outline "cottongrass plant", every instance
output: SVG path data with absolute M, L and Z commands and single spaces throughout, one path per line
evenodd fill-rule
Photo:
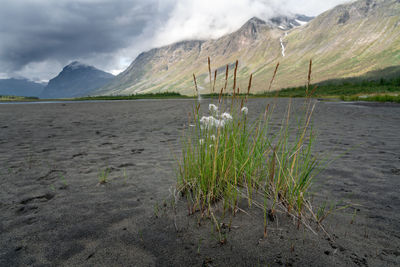
M 274 111 L 274 105 L 266 107 L 265 112 L 254 121 L 248 120 L 248 113 L 252 111 L 247 106 L 247 99 L 251 86 L 252 75 L 250 78 L 246 97 L 240 98 L 233 91 L 230 103 L 220 95 L 218 104 L 209 104 L 208 115 L 200 115 L 200 103 L 195 107 L 189 123 L 193 126 L 183 136 L 182 156 L 179 162 L 177 181 L 177 191 L 187 197 L 189 215 L 198 212 L 203 217 L 208 217 L 215 223 L 217 231 L 221 233 L 219 218 L 215 215 L 217 209 L 222 210 L 222 220 L 227 215 L 232 215 L 229 226 L 235 213 L 242 208 L 238 205 L 241 199 L 246 199 L 249 207 L 255 206 L 263 209 L 264 219 L 264 236 L 267 236 L 267 219 L 273 220 L 277 212 L 284 212 L 291 216 L 297 221 L 298 225 L 303 224 L 313 231 L 310 226 L 310 220 L 320 223 L 313 211 L 309 197 L 309 190 L 318 169 L 319 160 L 311 154 L 315 138 L 312 133 L 311 120 L 314 107 L 308 99 L 304 106 L 304 116 L 296 121 L 296 125 L 291 125 L 291 104 L 289 103 L 286 114 L 282 120 L 281 126 L 278 131 L 272 131 L 271 115 Z M 236 90 L 236 75 L 234 75 L 234 87 L 232 91 Z M 220 242 L 226 240 L 220 235 Z M 226 75 L 225 86 L 226 87 L 228 74 Z M 221 93 L 225 90 L 223 86 Z

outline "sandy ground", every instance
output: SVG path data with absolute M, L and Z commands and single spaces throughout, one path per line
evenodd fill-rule
M 353 203 L 353 207 L 331 215 L 325 222 L 330 238 L 320 231 L 315 235 L 302 227 L 298 229 L 286 215 L 279 215 L 275 222 L 269 222 L 267 239 L 263 239 L 263 216 L 256 208 L 248 209 L 249 215 L 240 212 L 233 220 L 234 229 L 228 234 L 228 242 L 223 245 L 218 244 L 211 222 L 203 221 L 199 227 L 197 216 L 188 216 L 183 199 L 179 202 L 177 214 L 172 211 L 170 190 L 175 185 L 174 156 L 179 152 L 179 139 L 187 124 L 187 115 L 191 110 L 194 102 L 190 100 L 157 100 L 90 103 L 19 104 L 0 105 L 0 266 L 230 266 L 234 264 L 241 266 L 383 266 L 400 264 L 400 139 L 400 105 L 317 102 L 313 125 L 318 133 L 316 152 L 329 153 L 331 158 L 343 154 L 319 176 L 313 187 L 315 204 L 325 201 Z M 271 99 L 254 99 L 249 102 L 249 117 L 259 115 Z M 107 185 L 98 185 L 100 172 L 110 167 Z M 287 99 L 279 99 L 277 119 L 287 106 Z M 208 101 L 203 101 L 203 106 L 207 106 Z

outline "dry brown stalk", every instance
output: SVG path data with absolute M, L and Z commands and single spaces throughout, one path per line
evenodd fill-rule
M 275 78 L 278 68 L 280 63 L 278 62 L 275 69 L 273 76 L 270 82 L 268 91 L 270 91 L 272 86 L 272 84 Z
M 215 90 L 215 87 L 217 75 L 217 70 L 216 68 L 214 75 L 214 80 L 212 92 L 216 91 Z
M 210 89 L 211 91 L 212 85 L 212 79 L 211 70 L 211 66 L 210 57 L 208 57 L 208 63 L 209 77 Z
M 238 60 L 236 60 L 234 72 L 234 81 L 233 88 L 233 92 L 235 95 L 236 86 L 237 72 L 238 64 Z
M 225 80 L 224 91 L 226 91 L 228 79 L 229 67 L 228 63 L 226 66 L 226 73 Z
M 311 80 L 312 66 L 312 59 L 310 59 L 309 67 L 308 76 L 308 80 L 306 90 L 306 95 L 308 95 L 308 92 Z
M 195 86 L 196 93 L 198 96 L 198 90 L 196 78 L 195 74 L 193 73 L 194 84 Z
M 251 73 L 249 80 L 248 88 L 247 93 L 245 99 L 247 105 L 248 98 L 250 91 L 252 83 L 252 75 Z
M 252 75 L 251 73 L 249 80 L 248 89 L 247 94 L 248 96 L 251 88 L 252 82 Z
M 311 97 L 315 92 L 318 87 L 318 85 L 315 85 L 313 89 L 310 93 L 309 96 Z

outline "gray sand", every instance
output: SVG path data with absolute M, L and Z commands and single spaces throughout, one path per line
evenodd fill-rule
M 320 231 L 315 235 L 302 227 L 298 230 L 287 216 L 281 214 L 276 222 L 269 222 L 268 238 L 263 240 L 263 216 L 257 209 L 249 210 L 250 216 L 240 212 L 233 220 L 234 229 L 228 233 L 228 242 L 222 246 L 217 243 L 211 222 L 203 221 L 198 225 L 198 216 L 187 216 L 184 199 L 179 202 L 176 217 L 170 207 L 170 190 L 175 184 L 174 155 L 178 155 L 182 130 L 187 127 L 187 115 L 193 108 L 193 100 L 157 100 L 153 101 L 130 101 L 87 103 L 14 104 L 0 106 L 0 266 L 52 265 L 117 266 L 229 266 L 233 264 L 240 266 L 276 265 L 379 266 L 400 264 L 400 141 L 400 105 L 318 102 L 314 116 L 314 127 L 318 133 L 316 152 L 330 153 L 331 158 L 344 154 L 320 174 L 313 187 L 317 204 L 325 200 L 351 202 L 354 207 L 332 214 L 325 222 L 330 238 Z M 254 99 L 249 102 L 249 115 L 254 117 L 261 113 L 270 99 Z M 111 168 L 107 185 L 98 185 L 99 173 L 106 168 Z M 287 106 L 287 99 L 279 99 L 278 114 L 282 114 Z M 202 101 L 202 106 L 207 107 L 208 101 Z M 294 100 L 298 104 L 303 100 Z

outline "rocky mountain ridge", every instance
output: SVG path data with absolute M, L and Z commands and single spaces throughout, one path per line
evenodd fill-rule
M 152 49 L 139 55 L 125 71 L 120 74 L 108 84 L 95 91 L 95 94 L 128 94 L 146 92 L 178 91 L 185 94 L 193 94 L 192 74 L 196 73 L 200 87 L 205 92 L 209 92 L 208 81 L 207 56 L 211 58 L 213 70 L 218 69 L 217 86 L 223 83 L 225 66 L 233 64 L 237 58 L 240 62 L 238 76 L 240 86 L 244 87 L 249 75 L 253 73 L 255 91 L 265 91 L 276 64 L 281 62 L 273 89 L 304 85 L 309 61 L 313 58 L 313 81 L 317 82 L 329 79 L 342 78 L 361 75 L 369 71 L 400 65 L 400 31 L 398 26 L 400 19 L 400 2 L 396 0 L 360 0 L 355 2 L 338 6 L 325 12 L 307 23 L 307 17 L 298 15 L 292 18 L 277 18 L 266 21 L 256 18 L 251 19 L 236 31 L 215 40 L 202 40 L 184 41 L 158 48 Z
M 76 60 L 63 68 L 63 69 L 55 78 L 51 79 L 40 95 L 41 98 L 67 98 L 85 96 L 91 94 L 93 90 L 98 88 L 111 81 L 114 77 L 112 74 L 102 71 L 92 66 L 87 65 L 79 62 Z

